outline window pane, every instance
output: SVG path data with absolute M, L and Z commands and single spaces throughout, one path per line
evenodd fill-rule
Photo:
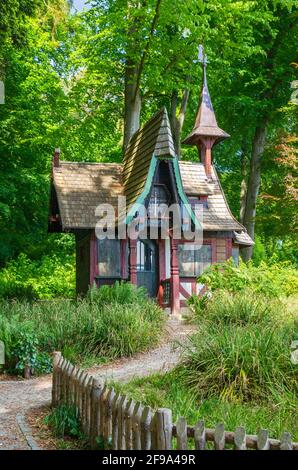
M 120 240 L 102 239 L 104 240 L 98 240 L 98 259 L 99 277 L 121 277 L 121 267 L 120 244 Z
M 182 244 L 178 245 L 178 253 L 179 267 L 180 275 L 185 276 L 194 276 L 195 272 L 194 271 L 195 267 L 194 266 L 194 254 L 193 245 L 189 244 Z
M 239 247 L 232 247 L 232 255 L 233 261 L 236 267 L 237 265 L 238 267 L 239 261 Z
M 201 274 L 205 269 L 211 265 L 212 259 L 212 249 L 211 245 L 204 245 L 199 248 L 193 244 L 186 243 L 178 246 L 179 269 L 181 276 L 197 276 Z

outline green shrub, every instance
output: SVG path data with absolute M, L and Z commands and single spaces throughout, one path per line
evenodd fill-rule
M 61 259 L 57 256 L 53 254 L 51 256 L 45 255 L 39 260 L 30 260 L 27 255 L 21 254 L 17 259 L 9 262 L 0 272 L 0 297 L 4 298 L 27 299 L 49 299 L 55 297 L 73 297 L 75 294 L 75 268 L 74 255 L 64 255 Z
M 240 261 L 239 266 L 234 266 L 232 259 L 222 264 L 213 265 L 201 275 L 198 279 L 200 283 L 204 283 L 213 291 L 220 289 L 225 289 L 231 292 L 235 292 L 249 289 L 254 292 L 257 292 L 269 297 L 288 296 L 298 292 L 298 270 L 287 263 L 282 263 L 269 265 L 263 262 L 257 267 L 250 263 L 246 264 Z
M 274 324 L 247 324 L 243 326 L 212 322 L 203 322 L 198 333 L 192 337 L 189 345 L 184 348 L 184 357 L 182 365 L 178 369 L 178 374 L 184 385 L 191 388 L 197 395 L 203 398 L 215 396 L 230 400 L 245 400 L 267 398 L 274 393 L 294 393 L 298 392 L 296 379 L 297 365 L 291 363 L 290 356 L 290 346 L 292 341 L 298 338 L 298 323 L 292 322 L 277 328 Z
M 52 428 L 53 434 L 57 437 L 62 438 L 66 436 L 77 438 L 82 438 L 83 434 L 80 426 L 78 413 L 76 407 L 63 404 L 53 410 L 45 419 L 45 423 Z

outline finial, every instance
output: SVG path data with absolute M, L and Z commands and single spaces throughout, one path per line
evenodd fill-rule
M 206 66 L 208 62 L 207 56 L 204 52 L 204 48 L 202 44 L 201 43 L 198 47 L 198 61 L 204 65 L 202 66 Z

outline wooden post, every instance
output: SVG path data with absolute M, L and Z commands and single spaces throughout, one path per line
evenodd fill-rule
M 132 284 L 137 285 L 137 240 L 136 240 L 129 238 L 129 273 L 130 281 Z
M 156 450 L 172 450 L 172 410 L 164 408 L 161 408 L 156 411 L 154 419 L 155 422 L 154 431 L 156 435 L 153 440 L 156 444 Z
M 291 434 L 287 432 L 284 432 L 281 437 L 280 442 L 280 450 L 293 450 L 293 446 Z
M 269 438 L 268 430 L 262 429 L 261 429 L 258 434 L 257 437 L 257 449 L 260 450 L 268 450 L 270 449 L 270 445 Z
M 102 392 L 102 388 L 99 381 L 95 379 L 93 379 L 92 389 L 91 394 L 91 406 L 90 429 L 90 438 L 91 448 L 94 449 L 97 447 L 97 439 L 99 436 L 99 414 L 100 396 Z
M 133 412 L 132 421 L 132 449 L 135 450 L 141 450 L 141 418 L 143 410 L 143 408 L 140 403 L 141 402 L 137 402 L 135 405 Z
M 112 449 L 117 451 L 118 447 L 118 408 L 120 396 L 121 396 L 119 392 L 117 392 L 113 400 L 112 405 Z
M 105 421 L 105 417 L 106 401 L 108 392 L 108 388 L 107 385 L 104 385 L 100 398 L 100 411 L 99 415 L 100 419 L 99 422 L 100 436 L 103 440 L 105 437 L 104 433 L 105 431 L 104 425 Z
M 132 418 L 133 412 L 135 405 L 134 401 L 131 398 L 129 401 L 128 399 L 125 409 L 124 417 L 125 419 L 125 450 L 129 450 L 133 449 L 132 444 Z
M 214 445 L 216 450 L 224 450 L 225 446 L 225 434 L 224 425 L 223 423 L 219 423 L 216 427 L 214 433 Z
M 89 375 L 89 379 L 86 385 L 85 390 L 85 429 L 84 429 L 86 436 L 90 437 L 91 421 L 91 397 L 93 381 L 93 377 Z
M 195 448 L 197 450 L 203 450 L 205 449 L 206 441 L 206 437 L 205 424 L 203 420 L 200 420 L 195 426 L 194 430 Z
M 114 388 L 111 388 L 107 390 L 107 392 L 105 401 L 104 418 L 104 432 L 103 434 L 106 441 L 110 442 L 112 434 L 112 407 L 115 394 Z
M 118 402 L 118 440 L 117 449 L 120 450 L 125 450 L 125 431 L 124 414 L 127 398 L 125 395 L 121 395 Z
M 150 450 L 151 448 L 151 424 L 153 415 L 152 411 L 150 407 L 146 406 L 143 410 L 141 418 L 141 449 L 144 450 Z
M 57 383 L 58 369 L 58 365 L 61 358 L 61 352 L 57 351 L 53 351 L 53 362 L 52 381 L 52 407 L 56 407 L 58 403 L 58 396 Z
M 67 365 L 67 361 L 64 358 L 61 364 L 60 375 L 61 379 L 60 384 L 60 404 L 65 402 L 65 369 Z
M 237 427 L 235 431 L 234 442 L 235 451 L 236 450 L 246 450 L 246 432 L 244 427 Z
M 177 437 L 177 450 L 187 450 L 187 423 L 185 418 L 184 417 L 180 417 L 176 425 Z
M 74 367 L 69 361 L 66 371 L 66 402 L 69 407 L 72 403 L 71 402 L 71 387 L 72 375 L 74 368 Z
M 177 250 L 178 250 L 178 241 L 172 237 L 170 237 L 171 257 L 171 277 L 170 281 L 171 287 L 171 313 L 175 314 L 180 312 L 180 308 L 179 279 L 179 266 Z

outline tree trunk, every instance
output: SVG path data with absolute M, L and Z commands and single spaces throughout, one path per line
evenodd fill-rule
M 267 132 L 268 120 L 264 119 L 263 123 L 257 127 L 256 127 L 253 141 L 252 152 L 250 163 L 250 171 L 247 190 L 245 210 L 243 223 L 246 228 L 249 235 L 254 240 L 256 207 L 261 181 L 261 161 L 265 146 Z M 241 255 L 244 261 L 248 261 L 251 259 L 253 252 L 253 246 L 249 247 L 241 248 Z
M 123 146 L 125 151 L 130 139 L 135 132 L 139 129 L 140 125 L 141 99 L 140 90 L 137 83 L 138 71 L 138 67 L 136 66 L 128 59 L 127 62 L 125 74 L 125 100 L 124 123 L 124 141 Z
M 124 126 L 124 132 L 123 153 L 124 153 L 131 137 L 140 128 L 140 122 L 141 104 L 142 104 L 140 87 L 142 74 L 146 58 L 150 49 L 151 41 L 153 37 L 159 17 L 160 11 L 161 0 L 156 0 L 155 10 L 146 44 L 139 60 L 135 60 L 136 52 L 135 32 L 141 28 L 139 15 L 135 15 L 131 25 L 128 30 L 128 43 L 125 70 L 125 95 Z M 134 9 L 135 5 L 129 5 L 129 9 Z M 139 9 L 143 6 L 140 2 Z
M 241 160 L 241 178 L 242 176 L 240 191 L 240 223 L 243 224 L 244 220 L 245 208 L 246 204 L 247 188 L 247 159 L 245 155 L 244 151 L 242 151 Z
M 177 109 L 178 95 L 176 90 L 172 91 L 171 104 L 171 125 L 174 143 L 176 153 L 178 158 L 180 158 L 181 152 L 181 134 L 185 118 L 186 111 L 189 97 L 189 89 L 185 88 L 183 92 L 181 103 L 179 110 L 178 117 L 177 114 Z

